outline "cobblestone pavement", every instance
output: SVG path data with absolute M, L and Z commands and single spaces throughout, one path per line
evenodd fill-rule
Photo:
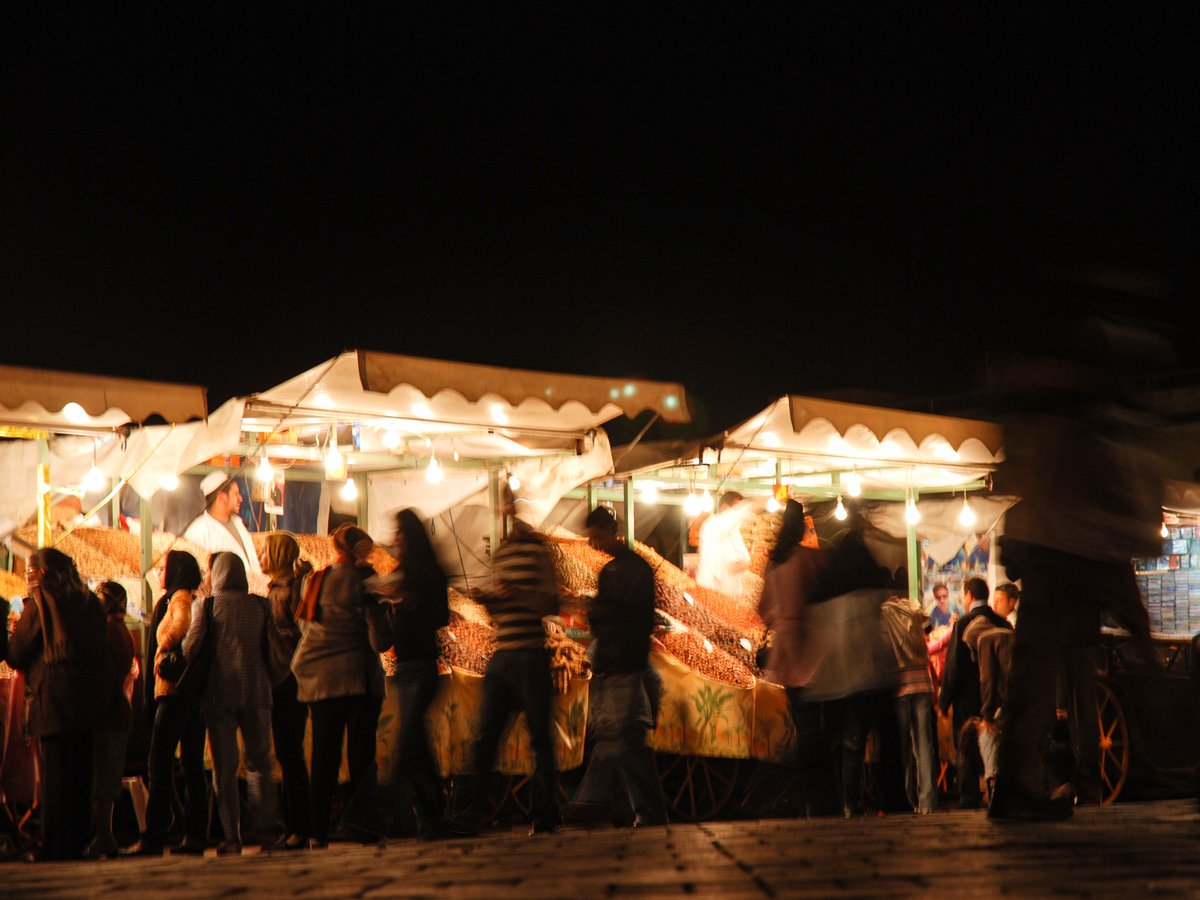
M 924 817 L 899 815 L 851 821 L 775 819 L 710 823 L 641 829 L 575 828 L 531 837 L 516 829 L 487 832 L 480 838 L 427 843 L 392 841 L 385 848 L 341 844 L 324 851 L 279 854 L 249 853 L 239 858 L 162 858 L 30 865 L 13 861 L 0 865 L 0 898 L 149 897 L 175 899 L 230 896 L 291 897 L 585 898 L 614 896 L 813 897 L 1099 897 L 1200 896 L 1200 821 L 1194 799 L 1081 808 L 1071 822 L 1052 824 L 995 824 L 981 811 L 947 811 Z

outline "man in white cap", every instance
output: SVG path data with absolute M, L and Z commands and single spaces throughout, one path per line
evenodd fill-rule
M 229 478 L 225 472 L 215 471 L 205 476 L 201 482 L 201 491 L 205 498 L 206 510 L 191 522 L 181 537 L 213 553 L 223 551 L 233 552 L 243 559 L 247 573 L 262 575 L 261 566 L 251 537 L 238 512 L 243 499 L 236 480 Z

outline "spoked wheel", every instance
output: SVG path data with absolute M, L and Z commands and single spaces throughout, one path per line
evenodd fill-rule
M 1125 784 L 1129 769 L 1130 751 L 1128 722 L 1122 705 L 1111 687 L 1099 680 L 1096 685 L 1097 711 L 1099 723 L 1100 757 L 1100 773 L 1102 785 L 1101 805 L 1110 805 L 1116 800 Z
M 735 791 L 740 760 L 725 758 L 658 754 L 657 758 L 660 780 L 668 805 L 669 815 L 676 821 L 697 822 L 716 818 L 728 804 Z

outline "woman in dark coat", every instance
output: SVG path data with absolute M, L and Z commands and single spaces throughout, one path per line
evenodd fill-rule
M 12 635 L 7 656 L 8 663 L 25 675 L 28 694 L 28 733 L 38 741 L 41 846 L 33 858 L 47 860 L 77 859 L 83 856 L 89 833 L 94 729 L 110 695 L 115 677 L 107 650 L 105 614 L 99 600 L 87 589 L 70 557 L 52 548 L 41 548 L 32 554 L 25 569 L 30 595 Z
M 97 595 L 105 607 L 107 648 L 115 676 L 109 699 L 95 733 L 92 796 L 92 840 L 86 853 L 91 858 L 105 858 L 115 856 L 119 847 L 112 828 L 113 807 L 120 794 L 128 741 L 132 722 L 131 690 L 132 666 L 135 651 L 132 637 L 125 623 L 127 596 L 125 589 L 118 582 L 106 581 L 97 588 Z
M 387 677 L 387 701 L 400 725 L 392 769 L 393 781 L 404 801 L 398 812 L 405 819 L 410 809 L 415 812 L 417 835 L 434 838 L 445 810 L 445 799 L 431 751 L 425 716 L 438 689 L 438 629 L 448 624 L 447 578 L 436 557 L 423 523 L 412 509 L 405 508 L 397 513 L 395 539 L 392 551 L 399 565 L 385 597 L 393 641 L 390 650 L 395 659 L 395 673 Z

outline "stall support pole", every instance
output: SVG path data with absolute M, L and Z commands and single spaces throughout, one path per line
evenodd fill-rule
M 907 524 L 906 531 L 908 582 L 908 593 L 910 598 L 921 600 L 920 585 L 920 571 L 918 557 L 919 547 L 915 525 Z M 916 501 L 915 492 L 912 500 Z
M 148 618 L 153 606 L 153 600 L 150 587 L 146 577 L 153 566 L 153 527 L 151 505 L 150 499 L 139 495 L 139 519 L 141 554 L 141 562 L 140 581 L 142 593 L 142 608 L 144 613 Z
M 51 542 L 52 517 L 51 512 L 50 457 L 48 435 L 42 433 L 37 438 L 38 463 L 36 469 L 37 513 L 38 517 L 37 530 L 37 542 L 39 548 L 49 546 Z
M 366 531 L 369 519 L 368 499 L 367 492 L 368 486 L 367 481 L 367 477 L 363 472 L 349 476 L 354 479 L 357 490 L 357 507 L 358 525 Z
M 489 527 L 489 565 L 497 550 L 500 540 L 500 519 L 502 515 L 500 492 L 500 471 L 494 468 L 489 471 L 488 494 L 491 515 Z
M 624 486 L 625 527 L 625 537 L 627 546 L 631 549 L 635 541 L 634 488 L 633 478 L 625 479 Z
M 109 516 L 110 518 L 110 527 L 115 528 L 120 528 L 120 490 L 114 494 L 110 504 Z M 113 487 L 113 480 L 109 479 L 107 485 L 107 490 L 111 491 Z
M 586 487 L 586 496 L 587 506 L 589 513 L 597 507 L 598 503 L 596 495 L 596 490 L 594 482 L 589 481 Z

